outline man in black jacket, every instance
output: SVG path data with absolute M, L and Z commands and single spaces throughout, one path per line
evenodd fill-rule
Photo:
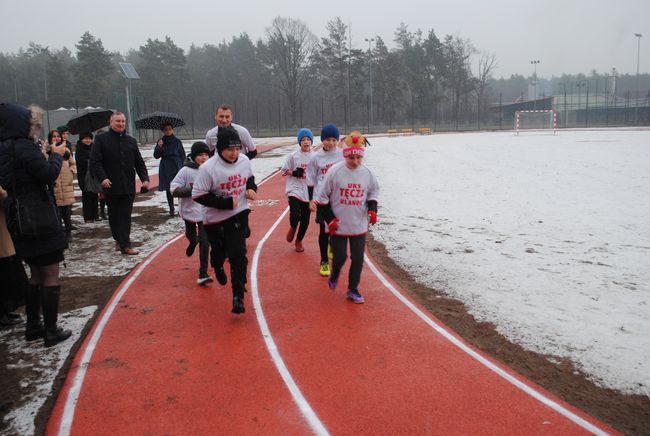
M 145 190 L 149 188 L 149 179 L 147 170 L 135 139 L 126 133 L 126 118 L 123 113 L 115 112 L 110 119 L 110 129 L 106 132 L 97 136 L 91 150 L 90 163 L 90 172 L 96 179 L 101 181 L 108 209 L 110 230 L 122 254 L 135 255 L 139 253 L 131 247 L 130 237 L 132 209 L 135 195 L 135 173 L 137 173 Z

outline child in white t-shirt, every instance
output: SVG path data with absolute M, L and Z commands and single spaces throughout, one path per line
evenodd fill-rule
M 313 141 L 313 134 L 308 128 L 301 128 L 297 134 L 297 138 L 300 149 L 289 155 L 282 166 L 283 176 L 287 176 L 286 187 L 285 191 L 288 198 L 290 213 L 289 218 L 290 226 L 286 238 L 287 242 L 291 243 L 296 236 L 295 245 L 296 252 L 304 252 L 302 241 L 308 228 L 311 212 L 309 206 L 309 198 L 306 172 L 311 154 L 311 148 Z
M 338 128 L 333 124 L 327 124 L 321 128 L 321 135 L 322 149 L 316 152 L 312 153 L 308 164 L 307 175 L 307 180 L 311 212 L 317 212 L 316 221 L 319 225 L 320 268 L 319 272 L 322 277 L 330 277 L 330 271 L 328 255 L 329 237 L 327 230 L 325 221 L 317 210 L 316 204 L 312 199 L 314 194 L 317 190 L 319 185 L 326 175 L 329 169 L 338 162 L 343 161 L 343 155 L 341 150 L 338 146 L 340 133 Z
M 377 180 L 370 170 L 362 163 L 367 141 L 359 131 L 353 131 L 344 140 L 345 146 L 343 150 L 344 161 L 331 167 L 317 189 L 314 198 L 321 216 L 326 221 L 333 255 L 331 273 L 327 283 L 331 290 L 336 288 L 341 270 L 347 258 L 347 245 L 349 240 L 351 264 L 349 272 L 347 298 L 355 303 L 360 304 L 365 301 L 358 289 L 363 265 L 368 224 L 375 224 L 377 220 L 377 203 L 379 188 Z
M 200 262 L 198 284 L 205 285 L 213 281 L 208 272 L 208 261 L 210 246 L 203 224 L 205 212 L 205 207 L 192 200 L 192 188 L 200 166 L 209 159 L 209 147 L 203 142 L 199 141 L 192 144 L 190 155 L 185 161 L 183 166 L 170 183 L 170 192 L 175 197 L 180 197 L 179 213 L 185 224 L 185 235 L 189 242 L 186 252 L 187 257 L 192 256 L 198 243 L 199 246 L 199 258 Z

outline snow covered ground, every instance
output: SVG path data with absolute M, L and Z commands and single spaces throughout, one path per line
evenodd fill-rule
M 650 131 L 607 130 L 603 131 L 561 131 L 555 136 L 545 133 L 472 133 L 373 139 L 364 162 L 377 174 L 381 187 L 379 222 L 373 232 L 375 239 L 385 244 L 391 257 L 423 283 L 463 301 L 475 317 L 495 324 L 501 334 L 533 351 L 569 358 L 598 383 L 624 392 L 650 395 Z

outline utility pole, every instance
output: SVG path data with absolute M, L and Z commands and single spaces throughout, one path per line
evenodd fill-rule
M 376 40 L 373 38 L 365 38 L 365 41 L 368 42 L 369 50 L 368 48 L 369 62 L 369 93 L 370 97 L 369 120 L 369 124 L 368 133 L 371 133 L 372 129 L 373 121 L 373 98 L 372 75 L 372 43 Z

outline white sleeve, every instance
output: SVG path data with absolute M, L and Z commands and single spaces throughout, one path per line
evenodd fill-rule
M 371 200 L 378 201 L 379 195 L 379 186 L 378 181 L 374 175 L 374 174 L 370 173 L 370 182 L 367 197 L 367 201 Z
M 206 134 L 205 142 L 208 146 L 208 147 L 211 152 L 215 150 L 216 144 L 216 131 L 214 131 L 218 128 L 214 128 L 209 130 Z
M 317 204 L 322 205 L 329 204 L 330 200 L 330 196 L 332 192 L 332 188 L 334 176 L 333 177 L 334 172 L 328 171 L 324 178 L 318 185 L 314 193 L 314 200 Z
M 193 185 L 192 194 L 192 199 L 195 199 L 211 192 L 212 184 L 212 179 L 206 165 L 204 164 L 199 167 L 199 170 Z
M 293 153 L 289 155 L 288 155 L 285 160 L 281 168 L 281 171 L 293 170 Z
M 244 126 L 239 126 L 238 133 L 240 137 L 240 140 L 245 149 L 245 153 L 252 151 L 257 149 L 252 138 L 248 130 Z
M 174 192 L 178 188 L 186 186 L 185 175 L 186 171 L 182 167 L 181 169 L 176 175 L 170 184 L 170 192 Z
M 307 173 L 307 186 L 314 187 L 317 181 L 317 169 L 318 171 L 315 155 L 314 153 L 310 158 L 308 162 Z

